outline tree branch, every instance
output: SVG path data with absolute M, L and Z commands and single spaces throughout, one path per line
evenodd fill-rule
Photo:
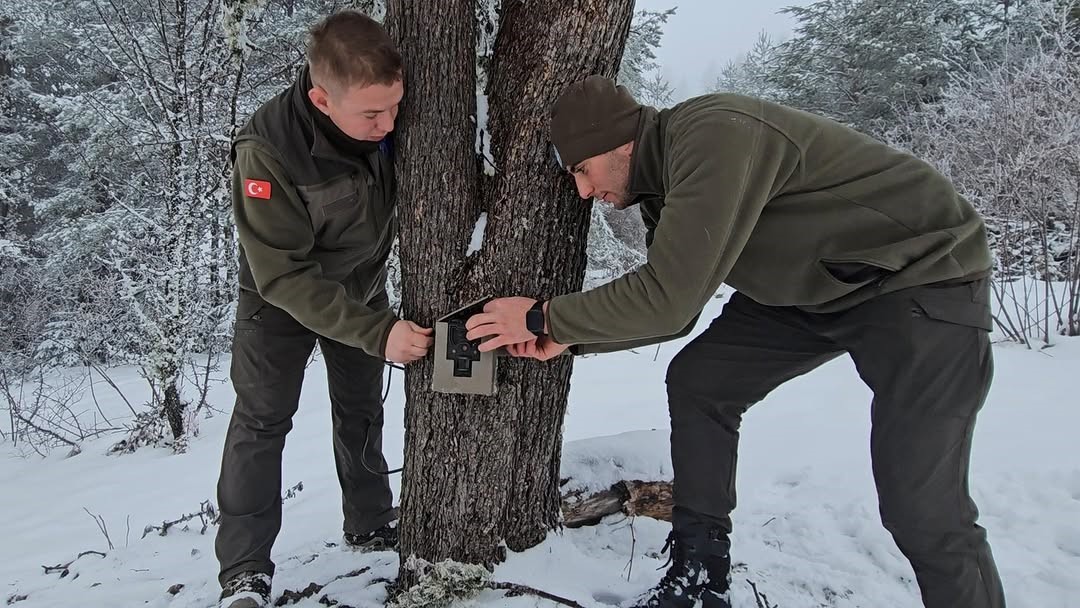
M 486 585 L 488 589 L 497 590 L 507 590 L 507 597 L 513 597 L 523 595 L 530 595 L 546 599 L 571 608 L 584 608 L 584 606 L 575 601 L 564 598 L 544 591 L 520 584 L 490 581 Z

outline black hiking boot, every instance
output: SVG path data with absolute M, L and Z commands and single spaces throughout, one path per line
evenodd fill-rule
M 233 577 L 226 582 L 221 593 L 219 608 L 266 608 L 270 607 L 271 579 L 269 574 L 254 572 L 244 572 Z
M 361 535 L 344 532 L 344 541 L 347 548 L 360 551 L 391 551 L 396 550 L 398 543 L 398 532 L 395 521 L 385 525 L 369 533 Z
M 661 553 L 669 551 L 668 570 L 660 582 L 652 591 L 635 602 L 632 608 L 731 608 L 728 595 L 730 562 L 727 539 L 715 530 L 699 530 L 695 534 L 673 530 L 669 535 Z

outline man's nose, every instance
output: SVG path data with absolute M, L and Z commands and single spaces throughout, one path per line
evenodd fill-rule
M 574 174 L 575 183 L 580 197 L 584 199 L 589 199 L 593 197 L 594 188 L 584 177 L 579 174 Z
M 389 112 L 379 112 L 376 125 L 379 129 L 388 133 L 394 130 L 394 116 Z

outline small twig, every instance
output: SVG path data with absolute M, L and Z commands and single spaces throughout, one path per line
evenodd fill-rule
M 133 415 L 137 415 L 136 411 L 121 389 L 117 385 L 108 374 L 103 371 L 100 367 L 87 360 L 87 364 L 92 370 L 97 372 L 102 378 L 117 394 L 126 404 Z
M 626 567 L 627 573 L 627 581 L 631 580 L 636 544 L 636 537 L 634 525 L 634 519 L 632 516 L 627 518 L 630 520 L 628 525 L 630 530 L 632 542 L 631 543 L 631 549 L 629 559 Z
M 209 526 L 217 524 L 219 519 L 219 515 L 214 506 L 209 500 L 200 503 L 200 510 L 196 512 L 184 515 L 177 519 L 172 521 L 164 521 L 160 526 L 150 525 L 145 526 L 141 538 L 145 538 L 151 531 L 158 531 L 160 536 L 165 536 L 171 528 L 177 524 L 183 523 L 194 519 L 199 518 L 202 524 L 200 534 L 204 534 Z
M 108 550 L 114 550 L 114 547 L 110 537 L 103 517 L 92 513 L 86 508 L 84 506 L 84 511 L 93 518 L 99 529 L 105 537 L 108 545 Z
M 585 607 L 575 601 L 560 597 L 538 589 L 518 584 L 489 581 L 486 585 L 487 588 L 494 590 L 503 590 L 507 591 L 507 597 L 514 597 L 522 595 L 531 595 L 573 608 L 583 608 Z
M 758 608 L 778 608 L 778 604 L 769 604 L 768 600 L 764 593 L 760 593 L 754 583 L 747 578 L 747 582 L 751 587 L 753 591 L 756 603 Z
M 303 483 L 302 481 L 296 484 L 287 490 L 282 499 L 282 503 L 289 499 L 294 498 L 298 493 L 304 490 Z
M 82 557 L 93 554 L 105 558 L 107 554 L 100 552 L 90 550 L 92 551 L 85 551 L 78 554 L 77 557 L 64 564 L 60 564 L 55 566 L 42 566 L 45 574 L 60 572 L 60 578 L 64 578 L 70 573 L 69 568 L 73 563 Z
M 87 373 L 89 381 L 89 388 L 93 401 L 98 412 L 108 425 L 112 426 L 112 422 L 107 417 L 102 410 L 94 388 L 94 381 L 89 363 L 87 363 Z
M 761 527 L 765 527 L 766 526 L 772 522 L 776 520 L 776 517 L 772 517 L 761 526 Z

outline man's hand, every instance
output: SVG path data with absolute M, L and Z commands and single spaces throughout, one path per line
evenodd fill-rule
M 410 321 L 400 320 L 393 325 L 388 338 L 384 355 L 387 360 L 396 363 L 409 363 L 420 359 L 426 356 L 430 348 L 434 343 L 433 330 L 429 328 L 424 328 Z
M 546 361 L 562 354 L 569 347 L 556 342 L 549 337 L 545 336 L 526 342 L 507 346 L 507 350 L 513 357 L 527 357 L 536 359 L 542 361 Z
M 535 340 L 537 336 L 526 328 L 526 314 L 537 300 L 522 297 L 494 298 L 484 306 L 484 312 L 474 315 L 466 322 L 467 338 L 473 340 L 490 337 L 492 338 L 481 343 L 478 349 L 482 352 L 489 352 L 501 347 Z

